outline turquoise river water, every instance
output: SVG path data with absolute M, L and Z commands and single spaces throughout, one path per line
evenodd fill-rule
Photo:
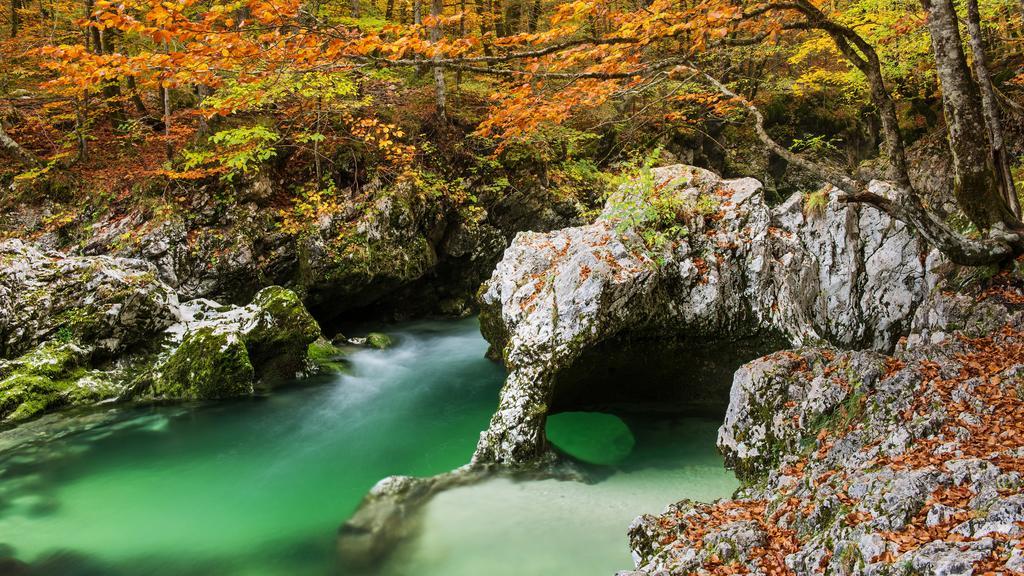
M 74 416 L 49 416 L 0 434 L 0 573 L 59 575 L 292 576 L 340 574 L 333 555 L 335 531 L 377 479 L 393 474 L 432 475 L 466 463 L 495 406 L 504 371 L 483 357 L 486 347 L 474 319 L 459 321 L 409 323 L 395 327 L 396 346 L 388 350 L 360 350 L 350 355 L 351 373 L 302 383 L 259 398 L 210 405 L 113 409 Z M 625 419 L 636 445 L 615 441 L 620 453 L 593 484 L 551 480 L 520 482 L 498 479 L 442 493 L 423 510 L 422 528 L 374 572 L 383 576 L 607 575 L 631 566 L 625 531 L 632 518 L 682 498 L 708 500 L 729 495 L 737 486 L 714 449 L 715 422 L 697 419 Z M 558 432 L 568 448 L 594 449 L 594 440 L 609 432 L 587 429 L 587 419 L 568 419 Z

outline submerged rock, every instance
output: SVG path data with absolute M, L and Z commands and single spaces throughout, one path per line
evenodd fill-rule
M 545 453 L 544 425 L 559 374 L 574 364 L 584 351 L 626 333 L 662 339 L 684 334 L 689 342 L 721 346 L 738 339 L 783 337 L 796 345 L 828 341 L 840 346 L 890 349 L 909 328 L 916 306 L 927 294 L 929 277 L 921 257 L 924 247 L 905 226 L 872 209 L 829 202 L 820 212 L 805 207 L 799 194 L 774 210 L 765 203 L 760 183 L 752 179 L 724 180 L 703 169 L 671 165 L 623 188 L 609 199 L 602 214 L 590 225 L 544 233 L 519 233 L 481 291 L 481 330 L 510 372 L 490 426 L 482 434 L 472 462 L 529 465 Z M 885 194 L 884 185 L 875 183 L 874 191 Z

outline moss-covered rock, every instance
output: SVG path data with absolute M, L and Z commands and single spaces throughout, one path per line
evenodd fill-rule
M 307 357 L 311 364 L 315 367 L 315 371 L 322 373 L 341 373 L 347 371 L 348 365 L 344 357 L 345 351 L 324 338 L 320 338 L 309 344 L 307 350 Z
M 0 361 L 0 421 L 13 421 L 22 420 L 62 406 L 89 404 L 116 396 L 119 389 L 101 372 L 86 369 L 92 351 L 73 342 L 49 341 L 15 360 Z
M 372 332 L 367 335 L 366 342 L 367 346 L 376 349 L 380 349 L 380 350 L 389 348 L 393 346 L 393 341 L 391 337 L 386 334 L 376 332 Z
M 242 326 L 241 333 L 258 381 L 268 386 L 294 378 L 305 371 L 309 345 L 322 336 L 319 325 L 306 309 L 296 294 L 290 290 L 277 286 L 271 286 L 259 291 L 248 308 L 253 315 L 252 321 Z
M 218 331 L 211 327 L 205 327 L 187 335 L 181 344 L 163 364 L 153 384 L 152 394 L 159 398 L 188 399 L 220 399 L 247 395 L 253 392 L 254 370 L 244 342 L 237 333 Z
M 207 300 L 198 300 L 182 304 L 183 321 L 170 332 L 169 351 L 157 369 L 151 390 L 145 395 L 162 399 L 215 399 L 251 394 L 256 385 L 271 385 L 306 373 L 309 345 L 320 337 L 319 326 L 292 291 L 275 286 L 262 289 L 250 304 L 244 307 L 222 306 Z

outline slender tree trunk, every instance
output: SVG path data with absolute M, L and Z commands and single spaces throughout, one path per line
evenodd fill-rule
M 100 29 L 91 24 L 94 22 L 93 16 L 94 6 L 94 0 L 84 0 L 85 19 L 90 23 L 87 30 L 88 38 L 91 43 L 91 46 L 87 44 L 87 48 L 91 48 L 94 54 L 102 54 L 102 46 L 100 36 Z
M 38 165 L 38 160 L 35 156 L 7 134 L 1 122 L 0 124 L 0 151 L 1 149 L 24 165 L 30 167 Z
M 794 0 L 798 9 L 806 16 L 810 25 L 827 33 L 847 60 L 861 71 L 868 81 L 871 99 L 878 111 L 883 137 L 882 149 L 893 171 L 891 178 L 903 188 L 910 190 L 909 174 L 907 168 L 905 147 L 900 131 L 895 105 L 884 79 L 879 58 L 873 46 L 862 38 L 855 30 L 841 25 L 831 20 L 816 6 L 808 0 Z
M 928 15 L 928 24 L 937 73 L 940 82 L 950 147 L 954 166 L 954 194 L 960 207 L 979 230 L 986 230 L 995 224 L 1002 223 L 1015 227 L 1020 225 L 999 193 L 1000 182 L 993 165 L 990 144 L 979 91 L 971 76 L 963 49 L 957 17 L 952 0 L 921 0 Z
M 967 0 L 968 30 L 975 74 L 980 90 L 983 112 L 989 132 L 993 156 L 993 164 L 1000 182 L 1000 191 L 1008 206 L 1015 216 L 1019 218 L 1021 213 L 1009 157 L 1006 147 L 1000 112 L 988 67 L 977 0 Z
M 111 125 L 116 130 L 121 130 L 127 122 L 127 114 L 123 106 L 120 82 L 120 78 L 114 78 L 104 83 L 102 89 L 105 101 L 109 109 Z M 111 54 L 113 51 L 113 29 L 99 32 L 99 54 Z
M 389 21 L 393 19 L 392 18 L 394 13 L 394 4 L 395 0 L 387 0 L 386 4 L 385 13 L 385 19 Z
M 484 54 L 488 56 L 494 55 L 489 43 L 487 40 L 487 34 L 490 30 L 484 4 L 484 0 L 474 0 L 474 6 L 479 22 L 479 32 L 481 39 Z M 488 62 L 488 67 L 491 65 Z
M 507 0 L 504 12 L 504 28 L 505 34 L 510 35 L 521 31 L 522 9 L 522 4 L 523 0 Z
M 83 162 L 87 160 L 87 140 L 85 134 L 86 115 L 85 112 L 88 102 L 88 96 L 84 94 L 81 99 L 75 99 L 75 131 L 78 147 L 78 153 L 77 157 L 78 161 Z
M 138 114 L 143 118 L 151 117 L 151 116 L 142 99 L 139 92 L 136 81 L 134 76 L 127 76 L 126 81 L 130 94 L 130 99 Z
M 527 29 L 528 33 L 535 33 L 537 30 L 538 22 L 541 14 L 542 8 L 541 0 L 534 0 L 531 5 L 528 16 Z
M 507 36 L 507 31 L 505 22 L 502 16 L 502 11 L 500 5 L 501 0 L 488 0 L 489 4 L 489 13 L 492 18 L 495 35 L 500 38 Z
M 435 93 L 437 112 L 440 118 L 444 119 L 446 116 L 446 96 L 447 92 L 443 66 L 437 65 L 432 68 L 435 84 Z M 443 10 L 443 0 L 432 0 L 431 5 L 431 14 L 433 18 L 433 23 L 430 30 L 430 39 L 432 43 L 436 43 L 440 41 L 442 33 L 440 20 Z M 433 60 L 437 60 L 441 58 L 441 54 L 436 54 Z
M 460 6 L 459 4 L 460 13 L 458 34 L 460 38 L 465 38 L 466 28 L 465 24 L 466 22 L 466 12 L 467 8 L 466 4 L 466 0 L 459 0 Z M 462 71 L 460 68 L 456 73 L 455 89 L 457 93 L 461 91 Z
M 165 144 L 166 150 L 166 155 L 168 160 L 173 159 L 173 146 L 171 140 L 171 108 L 169 92 L 169 88 L 161 84 L 161 92 L 163 107 Z
M 209 132 L 209 125 L 206 116 L 200 112 L 198 119 L 199 129 L 198 127 L 197 136 L 202 137 L 206 136 Z M 196 91 L 199 100 L 198 104 L 198 108 L 201 108 L 203 103 L 209 94 L 209 88 L 204 84 L 198 84 L 196 87 Z
M 350 0 L 351 14 L 352 18 L 357 19 L 361 18 L 361 7 L 360 0 Z
M 20 0 L 10 0 L 10 38 L 15 38 L 18 33 L 20 25 L 20 16 L 18 11 L 21 7 L 21 3 Z

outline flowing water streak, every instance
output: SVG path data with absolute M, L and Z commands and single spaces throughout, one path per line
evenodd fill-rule
M 504 373 L 482 356 L 486 346 L 473 319 L 457 322 L 418 322 L 394 329 L 398 345 L 389 351 L 362 350 L 351 355 L 352 373 L 282 389 L 264 398 L 191 406 L 115 409 L 72 417 L 52 416 L 0 434 L 0 553 L 33 564 L 35 574 L 176 575 L 320 575 L 332 572 L 334 532 L 376 480 L 391 474 L 430 475 L 465 464 L 495 405 Z M 713 450 L 714 423 L 697 421 L 639 422 L 633 423 L 638 445 L 633 454 L 597 484 L 492 481 L 442 494 L 425 509 L 423 533 L 399 549 L 382 571 L 387 574 L 498 574 L 509 559 L 516 559 L 519 574 L 595 574 L 629 566 L 623 530 L 635 513 L 655 510 L 680 497 L 712 498 L 726 495 L 734 485 Z

